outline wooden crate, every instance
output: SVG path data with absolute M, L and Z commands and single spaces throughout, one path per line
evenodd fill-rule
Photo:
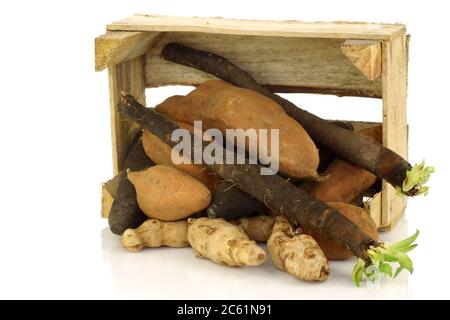
M 109 68 L 110 101 L 114 173 L 120 171 L 129 146 L 136 136 L 139 127 L 122 118 L 116 107 L 122 91 L 133 94 L 141 103 L 145 103 L 145 89 L 167 85 L 197 85 L 213 77 L 199 71 L 166 61 L 159 56 L 165 44 L 176 41 L 195 48 L 214 52 L 227 58 L 249 73 L 260 83 L 277 92 L 315 93 L 376 98 L 383 99 L 383 144 L 407 159 L 407 130 L 406 109 L 408 46 L 409 40 L 404 26 L 397 24 L 350 23 L 342 22 L 320 22 L 231 20 L 219 18 L 201 18 L 173 17 L 137 14 L 108 25 L 106 34 L 98 37 L 95 42 L 96 66 L 97 71 Z M 389 228 L 401 217 L 406 206 L 406 200 L 396 196 L 395 191 L 388 183 L 382 182 L 382 192 L 375 196 L 368 206 L 372 216 L 381 229 Z

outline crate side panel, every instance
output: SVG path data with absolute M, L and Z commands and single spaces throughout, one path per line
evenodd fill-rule
M 343 95 L 375 97 L 381 97 L 381 79 L 371 81 L 364 76 L 341 51 L 342 39 L 320 39 L 241 36 L 195 33 L 178 33 L 172 32 L 165 34 L 153 47 L 146 56 L 145 78 L 147 87 L 153 87 L 176 84 L 185 85 L 197 85 L 214 77 L 203 72 L 164 60 L 160 55 L 162 48 L 170 42 L 178 42 L 197 49 L 210 51 L 225 57 L 238 66 L 252 75 L 260 84 L 278 89 L 277 91 L 324 93 Z
M 383 144 L 406 159 L 408 159 L 408 135 L 406 106 L 407 92 L 407 61 L 408 43 L 406 35 L 384 43 L 382 52 L 383 60 L 382 86 L 383 92 Z M 388 227 L 396 222 L 402 215 L 406 207 L 406 197 L 398 197 L 394 188 L 385 181 L 383 181 L 382 202 L 382 227 Z
M 198 32 L 218 34 L 252 35 L 265 36 L 294 37 L 333 38 L 369 39 L 374 40 L 391 39 L 405 33 L 405 27 L 400 24 L 388 24 L 357 22 L 344 22 L 340 21 L 328 22 L 304 22 L 291 20 L 287 21 L 237 20 L 239 19 L 225 19 L 218 17 L 211 18 L 193 17 L 183 17 L 165 16 L 150 14 L 136 14 L 112 23 L 107 26 L 108 30 L 140 31 L 183 32 Z
M 143 57 L 139 57 L 134 59 L 109 68 L 110 100 L 111 130 L 113 154 L 113 164 L 114 174 L 118 174 L 121 170 L 128 151 L 140 128 L 135 123 L 123 117 L 118 111 L 117 106 L 120 100 L 122 93 L 131 94 L 141 103 L 145 105 L 144 63 Z

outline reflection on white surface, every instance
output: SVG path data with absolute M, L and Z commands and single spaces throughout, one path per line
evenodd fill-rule
M 408 275 L 404 272 L 396 279 L 383 279 L 378 283 L 363 283 L 361 288 L 356 288 L 351 281 L 351 276 L 354 260 L 331 262 L 331 276 L 325 283 L 310 283 L 301 281 L 284 272 L 277 270 L 268 259 L 264 265 L 257 267 L 235 268 L 218 265 L 208 260 L 195 257 L 191 248 L 162 248 L 146 249 L 138 253 L 127 252 L 121 245 L 120 238 L 105 228 L 102 232 L 102 248 L 103 262 L 109 266 L 112 288 L 112 296 L 119 298 L 168 299 L 312 299 L 319 298 L 340 299 L 345 298 L 352 299 L 400 299 L 410 297 L 410 292 L 408 286 Z M 380 234 L 381 240 L 392 241 L 406 238 L 410 233 L 406 220 L 402 218 L 393 230 Z

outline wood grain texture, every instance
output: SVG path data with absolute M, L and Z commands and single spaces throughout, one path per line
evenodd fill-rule
M 406 35 L 390 41 L 384 42 L 382 48 L 382 57 L 383 64 L 382 69 L 383 105 L 383 144 L 406 159 L 408 158 L 408 150 L 407 115 L 406 105 L 407 95 L 407 61 L 408 43 Z M 394 188 L 383 180 L 382 191 L 382 211 L 381 228 L 388 228 L 394 224 L 402 215 L 406 207 L 406 197 L 398 197 Z
M 114 175 L 118 174 L 121 170 L 129 148 L 139 132 L 139 127 L 133 122 L 126 119 L 118 112 L 117 107 L 122 92 L 133 95 L 141 103 L 145 105 L 144 61 L 142 56 L 109 68 L 110 106 L 113 156 L 113 165 Z
M 375 223 L 378 229 L 382 224 L 382 195 L 380 191 L 379 193 L 375 194 L 372 199 L 371 199 L 365 203 L 365 210 L 368 211 Z
M 341 44 L 341 49 L 344 54 L 369 80 L 374 80 L 378 78 L 381 74 L 381 41 L 365 40 L 348 40 Z
M 317 39 L 226 35 L 202 33 L 188 33 L 172 32 L 163 35 L 145 57 L 145 75 L 147 87 L 154 87 L 177 84 L 182 85 L 197 85 L 213 78 L 213 76 L 191 68 L 164 60 L 160 56 L 162 48 L 168 43 L 177 42 L 197 49 L 209 51 L 221 55 L 248 72 L 262 85 L 275 89 L 289 88 L 278 91 L 323 93 L 371 97 L 381 97 L 381 80 L 370 81 L 345 57 L 341 50 L 342 39 Z
M 225 19 L 219 17 L 213 18 L 187 17 L 175 17 L 150 14 L 136 14 L 110 24 L 106 28 L 110 30 L 141 31 L 176 32 L 197 32 L 217 34 L 251 35 L 264 36 L 291 37 L 313 38 L 366 39 L 372 40 L 391 39 L 405 33 L 405 26 L 398 24 L 378 24 L 350 22 L 303 22 L 290 20 L 288 21 L 269 21 L 247 20 Z
M 140 56 L 146 53 L 159 36 L 159 32 L 123 32 L 118 31 L 114 32 L 108 32 L 104 35 L 100 36 L 95 39 L 95 67 L 96 71 L 100 71 L 104 69 Z

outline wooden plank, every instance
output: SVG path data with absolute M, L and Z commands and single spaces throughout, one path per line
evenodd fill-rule
M 405 26 L 398 24 L 380 24 L 345 22 L 303 22 L 290 20 L 288 21 L 269 21 L 247 20 L 225 19 L 219 17 L 213 18 L 187 17 L 179 17 L 163 16 L 151 14 L 137 14 L 107 25 L 107 30 L 144 31 L 171 32 L 196 32 L 220 34 L 290 37 L 315 38 L 365 39 L 374 40 L 392 39 L 405 33 Z
M 116 176 L 105 183 L 102 184 L 102 200 L 101 217 L 104 218 L 108 218 L 116 194 L 119 186 L 120 179 L 120 175 L 116 175 Z
M 95 67 L 96 71 L 100 71 L 104 69 L 129 60 L 133 59 L 146 53 L 158 37 L 160 33 L 156 32 L 122 32 L 119 31 L 115 32 L 108 32 L 104 35 L 100 36 L 95 39 Z
M 390 41 L 384 42 L 382 48 L 382 57 L 383 63 L 382 70 L 383 106 L 383 144 L 407 159 L 408 155 L 407 112 L 406 108 L 407 90 L 407 46 L 408 44 L 406 36 L 402 36 Z M 382 193 L 382 227 L 387 228 L 394 224 L 402 215 L 406 207 L 406 197 L 398 197 L 394 188 L 383 180 Z
M 375 194 L 371 199 L 364 203 L 364 207 L 367 212 L 369 212 L 377 227 L 378 228 L 380 228 L 381 224 L 382 216 L 382 200 L 381 202 L 382 196 L 380 191 L 379 193 Z
M 269 37 L 177 32 L 172 32 L 163 35 L 146 56 L 146 66 L 145 75 L 147 87 L 153 87 L 176 84 L 183 85 L 197 85 L 214 77 L 194 69 L 167 61 L 161 58 L 160 53 L 162 49 L 167 43 L 176 42 L 198 49 L 210 51 L 223 56 L 251 74 L 258 82 L 279 92 L 284 90 L 276 90 L 282 88 L 289 88 L 289 92 L 306 92 L 373 97 L 381 97 L 381 79 L 373 81 L 366 78 L 342 53 L 341 49 L 342 39 L 322 39 Z
M 378 78 L 381 74 L 381 41 L 365 40 L 347 40 L 341 45 L 341 49 L 345 56 L 370 80 L 374 80 Z
M 113 168 L 115 176 L 120 172 L 130 146 L 134 140 L 139 130 L 138 126 L 130 120 L 123 118 L 117 109 L 117 105 L 120 99 L 122 92 L 130 94 L 136 97 L 139 102 L 145 105 L 145 97 L 144 70 L 144 61 L 142 56 L 109 68 L 110 104 L 112 138 L 113 160 Z

